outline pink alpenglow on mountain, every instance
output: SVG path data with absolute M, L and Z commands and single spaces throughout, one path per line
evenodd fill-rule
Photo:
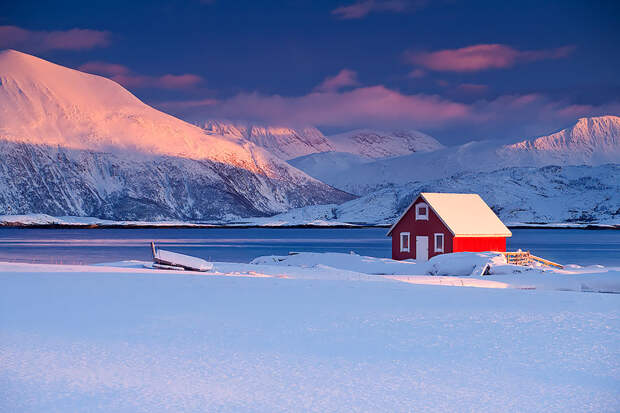
M 328 186 L 293 167 L 264 149 L 243 138 L 214 134 L 148 106 L 114 81 L 60 66 L 14 50 L 0 51 L 0 152 L 8 168 L 0 169 L 0 212 L 15 214 L 43 213 L 55 216 L 90 216 L 109 219 L 174 219 L 195 220 L 271 214 L 301 206 L 350 200 L 352 196 Z

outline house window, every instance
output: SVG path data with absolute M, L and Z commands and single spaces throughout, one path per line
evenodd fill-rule
M 428 220 L 428 206 L 424 203 L 420 203 L 416 205 L 416 220 Z
M 404 232 L 400 233 L 400 252 L 410 252 L 410 233 L 408 232 Z
M 434 236 L 434 251 L 437 252 L 444 252 L 444 234 L 442 233 L 435 233 Z

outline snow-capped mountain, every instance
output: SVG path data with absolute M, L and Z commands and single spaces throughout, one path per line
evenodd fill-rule
M 611 224 L 620 226 L 620 165 L 607 164 L 599 166 L 579 166 L 511 167 L 489 172 L 473 172 L 458 174 L 453 177 L 401 185 L 388 186 L 354 200 L 338 205 L 318 205 L 296 209 L 266 219 L 266 221 L 292 224 L 300 224 L 316 221 L 330 221 L 342 223 L 393 224 L 420 192 L 435 192 L 478 193 L 507 224 L 533 223 Z
M 334 155 L 320 154 L 309 155 L 298 162 L 294 160 L 292 164 L 314 177 L 335 187 L 354 194 L 363 195 L 377 190 L 385 186 L 405 184 L 442 178 L 465 172 L 493 171 L 504 167 L 517 166 L 539 167 L 549 165 L 598 165 L 606 163 L 620 163 L 620 118 L 613 116 L 581 119 L 573 126 L 551 135 L 509 145 L 501 145 L 490 141 L 472 142 L 454 147 L 449 147 L 428 152 L 419 152 L 408 155 L 369 162 L 354 162 L 347 160 L 348 167 L 344 169 L 340 168 L 337 173 L 331 173 L 336 162 Z
M 327 137 L 334 147 L 336 152 L 346 152 L 362 156 L 367 158 L 376 159 L 392 157 L 404 155 L 416 152 L 428 152 L 443 148 L 442 144 L 432 137 L 419 131 L 411 130 L 398 130 L 390 132 L 366 129 L 361 129 Z
M 0 152 L 3 160 L 0 167 L 0 213 L 41 213 L 71 215 L 87 213 L 91 216 L 112 217 L 116 219 L 136 219 L 158 217 L 207 219 L 227 215 L 269 214 L 308 204 L 344 201 L 352 197 L 321 183 L 247 140 L 207 133 L 202 129 L 159 111 L 145 104 L 112 80 L 69 69 L 17 51 L 7 50 L 0 53 Z
M 620 161 L 620 117 L 614 116 L 599 116 L 601 117 L 580 118 L 575 125 L 553 134 L 504 146 L 498 152 L 503 158 L 518 158 L 514 160 L 524 164 L 544 165 L 553 164 L 565 165 L 570 164 L 598 164 Z
M 312 153 L 333 151 L 334 147 L 319 130 L 313 127 L 294 128 L 279 126 L 270 126 L 258 125 L 239 121 L 235 122 L 222 120 L 209 120 L 198 124 L 209 133 L 225 136 L 230 136 L 249 141 L 267 150 L 282 159 L 287 160 Z
M 428 152 L 443 148 L 442 144 L 430 136 L 416 130 L 400 130 L 389 132 L 366 129 L 355 130 L 326 137 L 316 127 L 295 128 L 270 125 L 259 125 L 245 121 L 211 120 L 196 123 L 209 133 L 247 140 L 267 150 L 282 159 L 291 160 L 313 154 L 322 153 L 343 153 L 352 154 L 365 159 L 379 159 L 409 154 L 416 152 Z

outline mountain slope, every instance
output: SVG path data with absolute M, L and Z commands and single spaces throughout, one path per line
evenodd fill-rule
M 601 117 L 580 118 L 575 125 L 553 134 L 504 146 L 498 151 L 501 156 L 508 157 L 515 157 L 522 163 L 542 165 L 543 164 L 598 164 L 610 162 L 618 162 L 620 158 L 620 117 L 614 116 L 599 116 Z
M 295 177 L 285 176 L 286 170 L 282 171 L 282 179 L 275 180 L 242 168 L 212 161 L 166 156 L 146 156 L 122 153 L 106 153 L 49 146 L 0 141 L 0 153 L 4 159 L 0 166 L 0 214 L 22 214 L 41 213 L 56 216 L 87 216 L 117 220 L 151 220 L 174 219 L 189 221 L 204 221 L 228 219 L 235 217 L 264 216 L 301 206 L 351 200 L 351 195 L 333 190 L 325 190 L 326 186 L 316 181 L 296 182 Z
M 7 50 L 0 53 L 0 141 L 5 141 L 0 156 L 13 164 L 8 170 L 5 162 L 3 186 L 13 188 L 0 208 L 8 208 L 12 198 L 23 199 L 19 211 L 26 213 L 47 212 L 37 209 L 37 205 L 60 203 L 75 205 L 83 202 L 74 195 L 86 196 L 86 192 L 79 190 L 78 181 L 89 187 L 89 179 L 99 174 L 98 168 L 118 170 L 125 176 L 149 176 L 155 186 L 180 185 L 184 182 L 167 176 L 169 169 L 159 167 L 173 159 L 176 166 L 198 160 L 191 169 L 192 178 L 202 183 L 205 199 L 216 199 L 216 194 L 232 204 L 214 211 L 220 216 L 219 210 L 246 215 L 252 211 L 264 214 L 284 211 L 296 204 L 314 204 L 332 200 L 341 202 L 351 197 L 312 178 L 261 148 L 243 139 L 208 134 L 202 129 L 161 112 L 145 104 L 115 82 L 101 77 L 66 68 L 23 53 Z M 49 192 L 50 197 L 63 195 L 64 199 L 50 199 L 40 204 L 28 203 L 29 197 L 18 196 L 29 191 L 27 187 L 13 185 L 24 175 L 39 183 L 42 190 L 53 182 L 59 193 Z M 58 168 L 48 161 L 58 155 L 55 150 L 65 153 L 73 149 L 84 163 L 60 160 Z M 153 194 L 145 190 L 149 185 L 138 185 L 130 197 L 148 200 Z M 174 187 L 169 192 L 178 191 L 175 209 L 185 202 L 191 206 L 192 200 L 181 189 Z M 171 217 L 187 215 L 187 211 L 162 210 L 160 215 Z M 65 206 L 60 209 L 68 214 L 85 209 Z M 209 217 L 205 210 L 195 212 L 203 219 Z M 10 153 L 18 148 L 18 154 Z M 8 143 L 27 145 L 15 146 Z
M 313 153 L 330 151 L 334 150 L 331 144 L 319 130 L 313 127 L 297 128 L 255 125 L 247 122 L 233 122 L 221 120 L 209 120 L 198 124 L 208 132 L 224 136 L 229 136 L 249 141 L 267 150 L 282 159 L 286 160 Z
M 339 170 L 339 174 L 331 174 L 329 166 L 334 163 L 333 155 L 319 154 L 311 155 L 302 162 L 292 163 L 316 178 L 333 186 L 351 193 L 362 195 L 375 191 L 386 186 L 398 185 L 447 177 L 463 172 L 493 171 L 502 167 L 519 166 L 541 167 L 547 165 L 598 165 L 606 163 L 620 163 L 620 118 L 615 115 L 595 118 L 581 119 L 573 126 L 554 134 L 510 145 L 500 145 L 491 141 L 472 142 L 462 145 L 386 159 L 380 159 L 370 163 L 349 163 L 350 167 Z M 324 169 L 318 165 L 325 165 Z
M 292 223 L 305 223 L 319 220 L 339 222 L 392 225 L 420 192 L 438 192 L 479 193 L 505 223 L 548 223 L 609 224 L 620 225 L 620 165 L 609 165 L 597 166 L 548 166 L 540 168 L 526 167 L 511 167 L 489 172 L 472 172 L 459 174 L 448 178 L 385 187 L 362 197 L 339 205 L 308 206 L 268 218 L 267 221 Z
M 348 152 L 368 158 L 376 159 L 392 157 L 404 155 L 416 152 L 428 152 L 443 148 L 443 145 L 430 136 L 418 131 L 412 130 L 407 131 L 403 130 L 390 132 L 366 129 L 361 129 L 327 137 L 334 147 L 336 152 Z

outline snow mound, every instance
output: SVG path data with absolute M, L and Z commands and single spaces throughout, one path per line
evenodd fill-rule
M 488 265 L 490 274 L 495 274 L 498 268 L 502 269 L 502 273 L 506 271 L 506 267 L 517 267 L 508 265 L 505 258 L 502 253 L 494 252 L 482 252 L 478 253 L 470 252 L 460 252 L 458 253 L 441 254 L 430 258 L 426 264 L 425 272 L 430 275 L 457 276 L 483 275 L 484 269 Z
M 336 253 L 322 253 L 303 252 L 299 253 L 293 253 L 287 256 L 262 256 L 254 259 L 250 264 L 257 265 L 276 265 L 293 267 L 310 268 L 320 266 L 352 271 L 365 274 L 377 275 L 414 274 L 418 273 L 420 267 L 414 260 L 407 260 L 399 261 L 386 258 L 381 258 L 366 256 L 361 256 L 351 252 L 350 254 Z
M 620 293 L 620 268 L 614 267 L 608 268 L 599 265 L 586 267 L 568 266 L 563 269 L 557 269 L 541 265 L 521 266 L 507 264 L 503 254 L 496 252 L 466 252 L 437 255 L 426 262 L 411 260 L 398 261 L 386 258 L 362 256 L 356 254 L 299 252 L 286 256 L 264 256 L 256 258 L 249 264 L 226 264 L 220 270 L 242 267 L 247 271 L 252 268 L 263 274 L 277 274 L 286 278 L 337 280 L 390 280 L 412 284 L 488 288 L 589 292 Z M 488 271 L 483 271 L 488 265 Z

